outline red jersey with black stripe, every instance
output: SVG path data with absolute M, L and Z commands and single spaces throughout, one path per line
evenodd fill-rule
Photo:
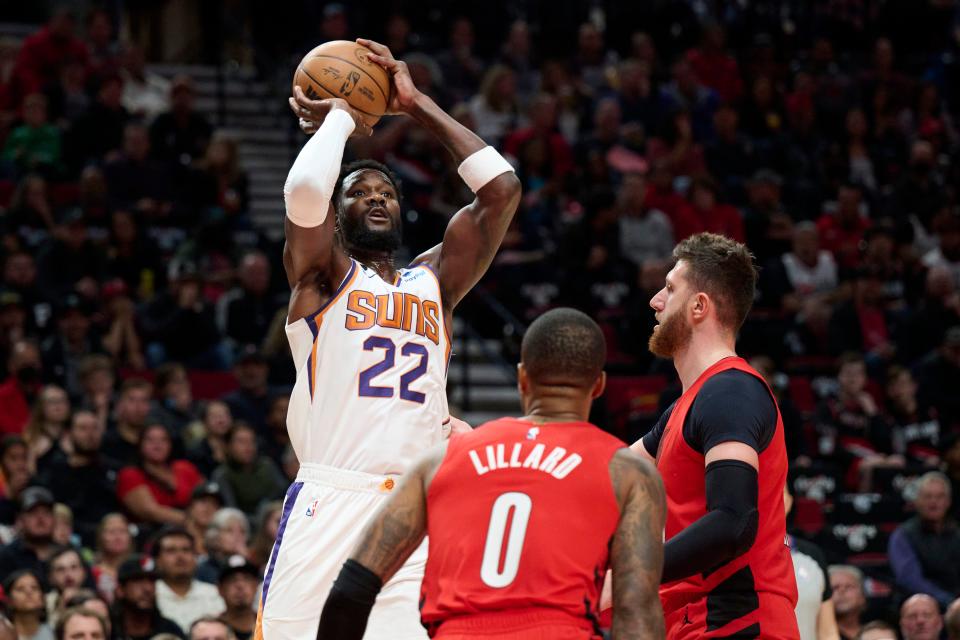
M 601 589 L 609 560 L 609 546 L 621 515 L 609 473 L 610 460 L 625 443 L 586 422 L 537 424 L 510 418 L 490 422 L 473 431 L 452 437 L 444 459 L 430 485 L 427 496 L 429 554 L 422 586 L 421 617 L 433 637 L 442 626 L 445 632 L 454 628 L 501 628 L 509 621 L 523 619 L 565 624 L 583 630 L 582 638 L 594 638 Z
M 775 408 L 776 426 L 771 438 L 759 452 L 758 487 L 759 526 L 754 544 L 746 553 L 706 574 L 700 574 L 663 585 L 660 594 L 668 629 L 668 638 L 727 637 L 799 638 L 794 611 L 797 593 L 790 551 L 786 538 L 783 491 L 786 480 L 788 463 L 783 434 L 783 423 L 771 392 L 764 382 Z M 684 424 L 698 394 L 708 380 L 725 371 L 735 370 L 746 373 L 763 382 L 763 378 L 740 357 L 721 359 L 705 371 L 674 405 L 661 436 L 656 453 L 656 463 L 663 480 L 668 508 L 665 535 L 667 541 L 707 514 L 705 483 L 705 452 L 695 450 L 684 438 Z M 753 384 L 750 378 L 743 378 L 743 384 Z

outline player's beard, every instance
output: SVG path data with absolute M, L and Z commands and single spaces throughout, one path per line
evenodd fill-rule
M 670 360 L 678 351 L 689 343 L 692 337 L 692 328 L 686 320 L 682 308 L 668 316 L 655 328 L 648 341 L 648 348 L 656 356 Z
M 394 223 L 389 229 L 381 230 L 373 230 L 366 226 L 363 217 L 357 216 L 343 215 L 340 220 L 341 232 L 347 245 L 371 251 L 396 251 L 400 247 L 402 239 L 402 224 L 399 218 L 393 219 Z

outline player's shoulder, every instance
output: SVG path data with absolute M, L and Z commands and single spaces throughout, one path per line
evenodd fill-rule
M 744 406 L 751 406 L 755 403 L 772 404 L 772 395 L 767 385 L 757 374 L 739 369 L 728 369 L 713 375 L 704 382 L 694 402 L 701 407 L 712 404 L 717 404 L 725 407 L 732 403 Z
M 649 495 L 662 493 L 662 481 L 655 465 L 628 448 L 617 449 L 611 459 L 609 466 L 610 477 L 619 503 L 622 508 L 632 488 L 637 487 L 641 489 L 643 493 Z

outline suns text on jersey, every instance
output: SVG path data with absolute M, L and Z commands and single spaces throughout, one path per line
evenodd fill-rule
M 565 448 L 557 446 L 544 456 L 546 452 L 546 444 L 536 443 L 520 443 L 487 445 L 481 450 L 469 450 L 468 454 L 479 476 L 492 471 L 522 468 L 545 472 L 558 479 L 566 478 L 582 461 L 582 457 L 574 452 L 568 453 Z
M 440 305 L 435 301 L 422 299 L 416 295 L 406 292 L 396 292 L 378 295 L 368 291 L 357 289 L 349 292 L 345 320 L 345 328 L 350 331 L 367 330 L 376 326 L 388 329 L 396 329 L 415 333 L 426 338 L 435 344 L 439 344 L 440 328 Z

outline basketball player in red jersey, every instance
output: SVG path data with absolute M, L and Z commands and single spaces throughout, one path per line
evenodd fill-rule
M 762 377 L 735 353 L 735 340 L 753 301 L 757 274 L 747 247 L 723 236 L 703 232 L 679 243 L 673 253 L 676 264 L 666 277 L 666 285 L 650 300 L 658 322 L 648 344 L 654 355 L 672 359 L 683 385 L 683 395 L 665 412 L 651 432 L 632 446 L 634 450 L 654 461 L 663 478 L 667 500 L 663 581 L 660 591 L 668 638 L 747 638 L 800 639 L 794 612 L 797 594 L 790 552 L 785 540 L 785 517 L 782 497 L 788 468 L 781 417 L 773 396 Z
M 586 422 L 592 401 L 604 391 L 604 338 L 598 326 L 586 314 L 570 309 L 555 309 L 538 318 L 524 335 L 518 384 L 526 418 L 497 420 L 468 433 L 456 435 L 427 454 L 413 468 L 368 527 L 338 577 L 324 607 L 317 636 L 319 640 L 361 640 L 368 615 L 382 583 L 387 581 L 428 534 L 430 548 L 421 596 L 421 619 L 432 637 L 444 639 L 585 640 L 598 638 L 599 593 L 608 565 L 614 569 L 613 596 L 614 603 L 613 639 L 664 638 L 662 611 L 656 595 L 661 576 L 664 511 L 662 484 L 653 466 L 625 448 L 622 442 Z

